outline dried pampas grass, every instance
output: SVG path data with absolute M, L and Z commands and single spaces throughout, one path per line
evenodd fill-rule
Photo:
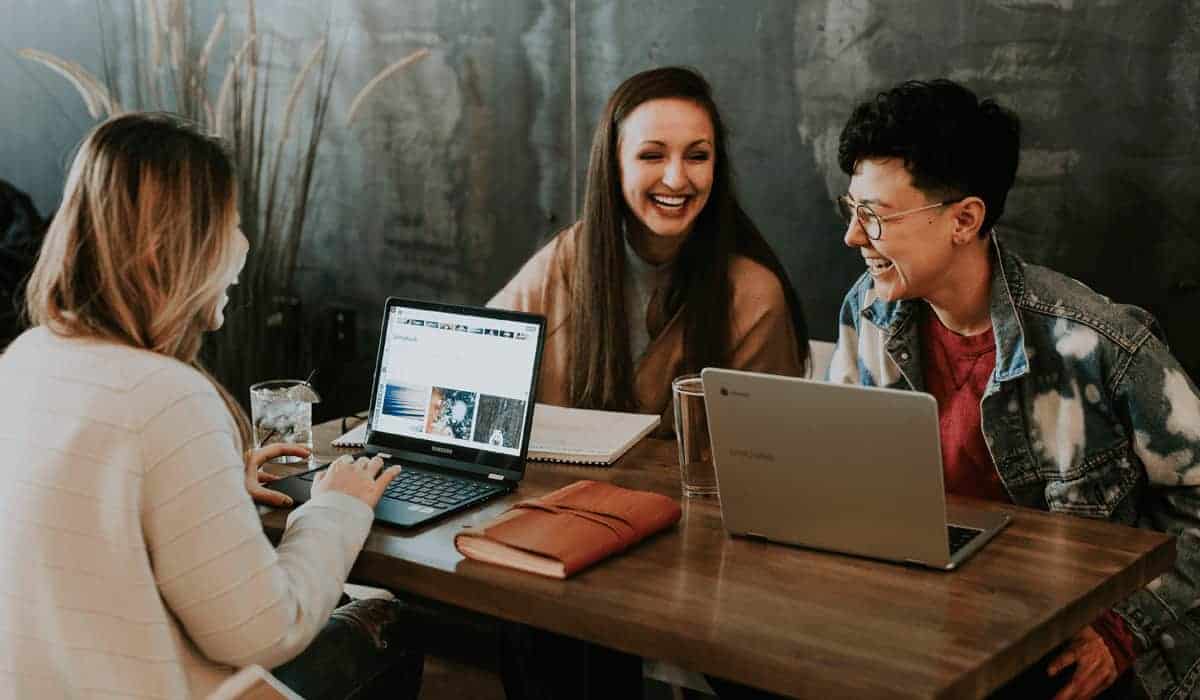
M 395 73 L 429 55 L 429 49 L 419 49 L 383 69 L 363 87 L 351 101 L 346 120 L 348 125 L 353 123 L 360 107 L 375 89 L 380 84 Z
M 120 106 L 113 101 L 108 90 L 93 76 L 79 64 L 38 50 L 26 48 L 18 50 L 18 55 L 24 58 L 41 64 L 65 78 L 76 90 L 82 99 L 90 115 L 97 119 L 121 112 Z
M 245 0 L 246 23 L 242 37 L 228 30 L 228 17 L 222 11 L 201 42 L 194 32 L 188 0 L 135 0 L 134 35 L 125 42 L 108 42 L 103 35 L 105 79 L 102 83 L 77 63 L 35 49 L 22 49 L 18 55 L 55 71 L 76 89 L 93 119 L 106 118 L 128 109 L 176 112 L 227 140 L 238 164 L 241 226 L 252 247 L 239 285 L 232 288 L 225 326 L 205 347 L 206 362 L 218 378 L 238 397 L 254 381 L 309 371 L 306 343 L 283 352 L 279 328 L 268 328 L 269 320 L 294 309 L 296 267 L 310 209 L 310 197 L 340 54 L 330 56 L 328 36 L 321 37 L 290 81 L 282 106 L 273 96 L 269 66 L 270 33 L 259 29 L 254 0 Z M 352 125 L 362 105 L 381 83 L 430 53 L 423 48 L 385 67 L 362 87 L 351 102 L 345 124 Z M 117 59 L 132 72 L 133 99 L 123 102 L 116 72 Z M 209 68 L 222 68 L 215 103 L 210 99 Z M 109 52 L 108 46 L 127 46 L 127 53 Z M 212 63 L 224 56 L 224 66 Z M 222 55 L 223 40 L 229 48 Z

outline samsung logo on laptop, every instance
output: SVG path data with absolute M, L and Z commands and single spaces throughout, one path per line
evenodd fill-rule
M 750 394 L 746 392 L 741 392 L 734 390 L 730 390 L 725 387 L 720 387 L 720 394 L 723 396 L 728 396 L 732 395 L 738 397 L 749 398 Z
M 738 457 L 756 461 L 775 462 L 776 458 L 773 454 L 761 451 L 746 449 L 734 448 L 729 450 L 730 457 Z
M 453 455 L 453 449 L 444 447 L 435 446 L 431 446 L 431 451 L 439 453 L 449 455 Z

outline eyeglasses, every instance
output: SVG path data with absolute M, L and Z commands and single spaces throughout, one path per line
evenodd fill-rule
M 857 202 L 847 194 L 837 198 L 836 202 L 845 222 L 849 224 L 856 219 L 870 240 L 878 240 L 882 237 L 883 229 L 883 222 L 896 220 L 910 214 L 941 207 L 961 201 L 964 197 L 946 200 L 884 216 L 878 214 L 866 204 Z

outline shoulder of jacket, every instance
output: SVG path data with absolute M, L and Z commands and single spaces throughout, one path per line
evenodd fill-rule
M 577 247 L 578 227 L 577 223 L 558 232 L 527 261 L 518 276 L 548 281 L 553 275 L 561 281 L 565 281 L 562 274 L 573 262 Z
M 735 255 L 730 259 L 729 270 L 730 288 L 735 299 L 741 298 L 780 301 L 785 299 L 783 284 L 776 274 L 760 262 L 741 255 Z
M 1047 267 L 1027 262 L 1014 257 L 1023 277 L 1020 296 L 1013 301 L 1023 312 L 1033 312 L 1042 317 L 1048 317 L 1081 324 L 1090 327 L 1111 341 L 1131 351 L 1149 335 L 1162 336 L 1160 326 L 1152 314 L 1137 306 L 1117 303 L 1078 280 Z

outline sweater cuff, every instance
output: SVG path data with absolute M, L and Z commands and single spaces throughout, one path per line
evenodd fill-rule
M 339 524 L 343 529 L 343 536 L 358 543 L 357 547 L 361 547 L 367 536 L 374 521 L 374 511 L 365 503 L 359 499 L 337 491 L 325 491 L 291 512 L 287 518 L 285 530 L 290 529 L 297 520 L 304 517 L 305 513 L 314 510 L 333 510 L 339 515 Z

